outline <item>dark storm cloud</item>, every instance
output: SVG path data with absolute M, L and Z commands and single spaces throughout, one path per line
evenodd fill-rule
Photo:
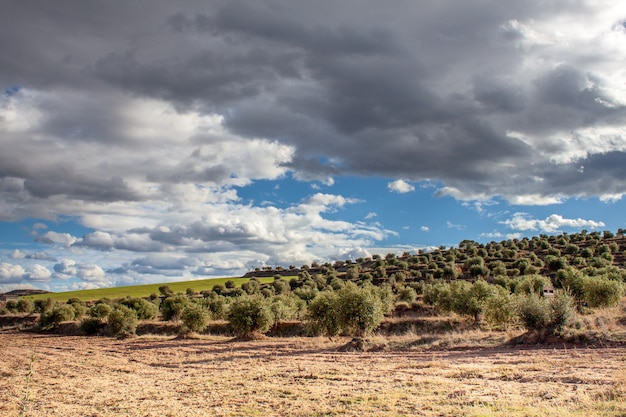
M 478 4 L 443 1 L 432 5 L 402 0 L 391 5 L 378 2 L 332 1 L 308 2 L 234 0 L 202 2 L 137 1 L 132 3 L 6 2 L 0 6 L 0 80 L 3 88 L 17 86 L 52 92 L 80 92 L 69 105 L 45 101 L 40 110 L 55 116 L 42 119 L 39 129 L 68 143 L 115 144 L 118 148 L 111 160 L 122 154 L 125 147 L 146 146 L 125 133 L 129 125 L 111 92 L 167 101 L 182 114 L 194 111 L 220 115 L 230 133 L 250 138 L 265 138 L 294 146 L 294 155 L 283 163 L 300 179 L 323 179 L 340 174 L 381 175 L 416 180 L 435 178 L 469 194 L 512 196 L 520 192 L 547 196 L 602 193 L 591 181 L 583 181 L 578 189 L 566 185 L 575 178 L 571 165 L 593 166 L 599 155 L 626 150 L 623 132 L 626 113 L 623 72 L 617 73 L 626 36 L 622 23 L 626 10 L 611 3 L 592 5 L 582 2 L 490 2 Z M 119 178 L 98 167 L 98 176 L 34 175 L 11 156 L 0 162 L 1 176 L 24 179 L 24 190 L 40 199 L 67 194 L 79 199 L 99 201 L 134 201 L 144 197 L 126 182 L 123 169 Z M 181 159 L 160 170 L 147 162 L 141 179 L 156 183 L 221 183 L 234 176 L 228 166 L 217 162 L 204 165 Z M 606 189 L 618 194 L 626 191 L 622 180 L 605 174 Z M 87 100 L 77 105 L 83 97 L 103 96 L 103 103 Z M 245 233 L 233 230 L 229 238 L 245 240 Z M 607 173 L 620 168 L 607 165 Z M 621 162 L 610 158 L 604 163 Z
M 39 198 L 46 198 L 57 195 L 62 195 L 66 194 L 81 200 L 94 200 L 103 202 L 126 201 L 133 201 L 141 199 L 138 193 L 130 189 L 123 179 L 119 177 L 113 177 L 106 179 L 97 179 L 90 181 L 82 181 L 78 180 L 74 177 L 70 177 L 73 181 L 65 181 L 57 176 L 49 178 L 44 178 L 30 179 L 24 182 L 24 188 L 33 196 Z

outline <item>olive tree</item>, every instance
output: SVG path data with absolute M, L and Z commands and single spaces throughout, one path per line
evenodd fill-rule
M 249 297 L 241 297 L 234 301 L 230 306 L 227 318 L 232 328 L 237 335 L 243 337 L 248 336 L 254 333 L 265 333 L 271 328 L 274 323 L 274 315 L 271 310 L 266 299 L 259 296 L 251 296 Z

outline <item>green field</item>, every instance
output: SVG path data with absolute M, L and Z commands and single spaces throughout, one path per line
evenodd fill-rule
M 237 278 L 215 278 L 199 280 L 150 284 L 131 286 L 116 287 L 53 293 L 41 294 L 26 297 L 34 300 L 51 298 L 57 301 L 66 301 L 71 298 L 77 298 L 84 301 L 95 300 L 106 297 L 112 299 L 116 299 L 123 298 L 127 296 L 138 297 L 147 297 L 153 293 L 159 294 L 158 288 L 163 285 L 167 285 L 176 293 L 184 293 L 189 288 L 199 292 L 205 290 L 211 290 L 213 286 L 219 284 L 223 285 L 226 281 L 231 280 L 235 282 L 238 287 L 243 283 L 249 281 L 249 278 L 235 277 Z M 266 283 L 275 281 L 273 277 L 257 278 L 262 283 Z M 284 277 L 288 280 L 291 277 Z

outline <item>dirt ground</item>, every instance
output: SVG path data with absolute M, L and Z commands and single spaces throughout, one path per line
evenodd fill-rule
M 321 338 L 272 338 L 238 343 L 225 337 L 178 340 L 171 337 L 145 336 L 122 340 L 100 337 L 61 336 L 0 330 L 0 416 L 12 416 L 141 416 L 505 416 L 626 416 L 626 348 L 495 348 L 452 351 L 386 350 L 364 353 L 338 352 L 337 348 L 348 340 L 331 341 Z

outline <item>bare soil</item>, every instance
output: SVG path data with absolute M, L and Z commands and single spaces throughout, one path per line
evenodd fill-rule
M 204 336 L 194 339 L 179 339 L 169 336 L 144 336 L 120 340 L 102 337 L 66 336 L 0 330 L 0 416 L 142 416 L 497 416 L 626 416 L 626 349 L 622 347 L 599 348 L 529 347 L 466 348 L 459 350 L 422 350 L 410 347 L 400 350 L 381 349 L 374 352 L 338 352 L 350 339 L 332 341 L 322 338 L 269 338 L 247 341 L 234 341 L 228 337 Z

